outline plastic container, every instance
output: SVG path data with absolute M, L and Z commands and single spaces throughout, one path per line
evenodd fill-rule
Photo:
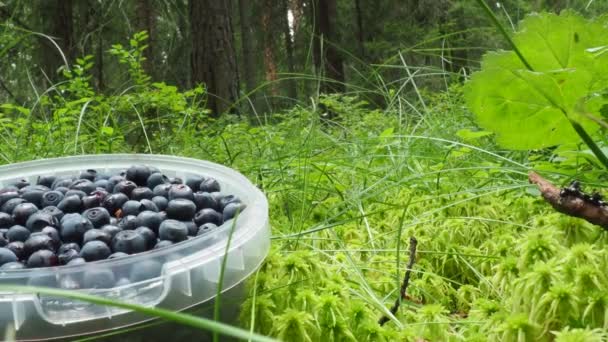
M 122 154 L 107 155 L 89 155 L 42 160 L 0 166 L 0 187 L 12 181 L 24 178 L 35 184 L 39 175 L 74 175 L 85 169 L 95 169 L 99 172 L 115 173 L 137 163 L 157 167 L 167 176 L 186 178 L 192 175 L 206 175 L 219 180 L 223 193 L 237 195 L 247 206 L 236 221 L 230 220 L 215 231 L 175 245 L 123 258 L 99 261 L 80 265 L 0 272 L 0 284 L 39 285 L 58 288 L 73 288 L 77 291 L 150 307 L 157 307 L 178 311 L 211 302 L 216 295 L 223 258 L 227 255 L 226 265 L 222 288 L 223 292 L 236 287 L 258 268 L 268 252 L 270 243 L 267 200 L 263 194 L 241 174 L 229 168 L 213 163 L 194 159 L 160 155 Z M 152 318 L 129 310 L 91 304 L 61 297 L 41 295 L 0 292 L 0 331 L 13 328 L 17 340 L 43 340 L 103 332 L 143 322 Z M 116 279 L 124 277 L 132 282 L 122 286 L 95 283 L 95 276 L 110 271 Z M 234 229 L 227 254 L 225 250 L 233 223 Z M 238 299 L 225 301 L 238 305 Z M 222 310 L 231 311 L 222 304 Z

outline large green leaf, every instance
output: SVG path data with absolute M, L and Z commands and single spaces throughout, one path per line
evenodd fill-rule
M 571 11 L 565 11 L 559 16 L 552 14 L 531 15 L 521 22 L 521 28 L 512 39 L 533 69 L 529 71 L 513 51 L 490 52 L 482 58 L 482 70 L 474 74 L 467 86 L 466 97 L 469 107 L 475 114 L 480 126 L 496 133 L 498 143 L 507 148 L 516 149 L 533 149 L 580 141 L 569 120 L 577 121 L 589 134 L 594 132 L 600 127 L 590 117 L 600 117 L 600 110 L 607 101 L 601 94 L 608 86 L 608 54 L 595 54 L 590 51 L 596 48 L 608 45 L 608 29 L 599 22 L 590 21 Z

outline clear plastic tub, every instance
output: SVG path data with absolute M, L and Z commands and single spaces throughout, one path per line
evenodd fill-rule
M 233 220 L 225 223 L 215 231 L 175 245 L 123 258 L 99 261 L 80 265 L 0 272 L 0 284 L 36 285 L 59 288 L 72 287 L 76 284 L 77 291 L 150 307 L 158 307 L 178 311 L 213 301 L 217 291 L 221 267 Z M 186 178 L 191 175 L 205 175 L 218 179 L 224 194 L 235 194 L 248 206 L 238 217 L 228 251 L 222 291 L 227 291 L 236 287 L 258 268 L 268 253 L 270 242 L 267 201 L 264 195 L 241 174 L 229 168 L 213 163 L 194 159 L 160 155 L 124 154 L 90 155 L 41 160 L 0 166 L 0 187 L 12 181 L 26 177 L 34 185 L 39 175 L 73 175 L 85 169 L 95 169 L 99 172 L 117 172 L 135 164 L 142 164 L 158 167 L 166 176 Z M 91 304 L 61 297 L 43 295 L 0 292 L 0 331 L 14 330 L 17 340 L 42 340 L 96 333 L 140 323 L 151 318 L 128 310 Z M 125 285 L 108 288 L 84 288 L 88 286 L 105 287 L 98 284 L 90 284 L 96 272 L 112 272 L 116 278 L 127 277 L 133 282 Z

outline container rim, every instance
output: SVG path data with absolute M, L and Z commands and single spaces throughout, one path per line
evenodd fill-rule
M 65 171 L 74 169 L 73 163 L 91 163 L 102 167 L 107 164 L 107 167 L 126 167 L 139 163 L 158 167 L 156 163 L 174 164 L 174 167 L 183 167 L 186 171 L 188 166 L 200 168 L 206 168 L 226 175 L 229 179 L 238 181 L 240 186 L 248 193 L 247 207 L 236 219 L 227 221 L 215 231 L 159 249 L 147 251 L 121 258 L 101 260 L 78 265 L 69 265 L 13 270 L 0 270 L 0 278 L 23 278 L 28 276 L 40 277 L 58 273 L 84 271 L 92 266 L 117 266 L 144 261 L 154 257 L 170 255 L 195 245 L 205 239 L 211 239 L 223 236 L 212 244 L 206 247 L 210 252 L 224 251 L 228 240 L 226 230 L 231 231 L 233 223 L 235 225 L 229 248 L 236 248 L 244 243 L 259 230 L 263 229 L 268 220 L 268 203 L 264 194 L 243 175 L 235 170 L 213 162 L 186 157 L 156 154 L 96 154 L 94 155 L 82 155 L 51 158 L 14 163 L 0 166 L 0 177 L 9 178 L 4 176 L 22 177 L 17 173 L 26 169 L 34 170 L 49 167 L 57 168 L 58 165 L 65 165 L 59 168 Z M 65 167 L 72 163 L 72 167 Z M 159 169 L 163 170 L 162 165 Z

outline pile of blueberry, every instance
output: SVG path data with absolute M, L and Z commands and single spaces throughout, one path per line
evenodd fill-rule
M 210 232 L 245 209 L 245 205 L 237 196 L 220 194 L 220 184 L 213 178 L 199 176 L 186 179 L 168 178 L 155 167 L 136 165 L 116 175 L 103 174 L 89 169 L 73 177 L 40 176 L 35 186 L 23 179 L 0 190 L 0 270 L 6 270 L 80 264 L 99 260 L 119 258 L 138 253 L 171 245 Z

